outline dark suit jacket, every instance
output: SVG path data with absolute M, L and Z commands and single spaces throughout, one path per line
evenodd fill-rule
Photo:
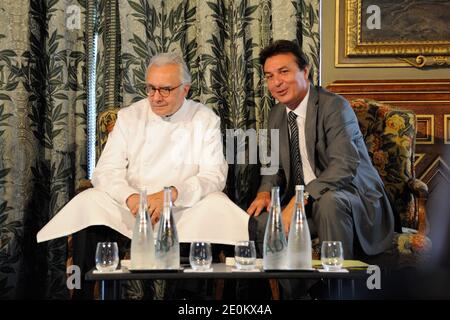
M 384 188 L 381 178 L 371 162 L 355 115 L 347 100 L 340 96 L 311 85 L 305 123 L 305 137 L 307 148 L 308 159 L 317 178 L 307 184 L 305 189 L 317 202 L 327 191 L 344 190 L 358 196 L 351 197 L 352 213 L 356 231 L 361 245 L 367 254 L 377 254 L 385 250 L 391 245 L 394 229 L 394 215 Z M 290 170 L 289 137 L 285 105 L 279 104 L 272 108 L 269 120 L 269 129 L 279 129 L 280 143 L 280 166 L 276 175 L 263 175 L 259 191 L 270 191 L 273 186 L 281 186 L 282 203 L 287 203 L 293 195 L 293 184 L 290 180 Z

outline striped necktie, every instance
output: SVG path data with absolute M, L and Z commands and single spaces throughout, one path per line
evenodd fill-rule
M 297 116 L 292 110 L 288 114 L 288 121 L 290 132 L 290 153 L 291 169 L 291 173 L 292 181 L 297 185 L 304 185 L 304 176 L 302 167 L 302 161 L 299 146 L 299 135 L 297 122 L 296 120 Z

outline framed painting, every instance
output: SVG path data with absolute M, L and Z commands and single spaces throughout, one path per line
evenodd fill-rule
M 415 66 L 434 65 L 450 65 L 450 6 L 450 1 L 445 0 L 340 0 L 345 2 L 343 25 L 344 37 L 344 53 L 346 57 L 353 58 L 368 57 L 405 58 L 402 60 L 415 60 Z

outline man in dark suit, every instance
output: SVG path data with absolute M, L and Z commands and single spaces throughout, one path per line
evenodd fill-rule
M 294 190 L 296 184 L 305 184 L 305 191 L 309 193 L 307 214 L 311 233 L 318 236 L 321 241 L 330 240 L 342 240 L 345 260 L 353 258 L 355 243 L 368 255 L 374 255 L 382 252 L 391 245 L 394 229 L 394 215 L 381 179 L 371 162 L 355 114 L 347 101 L 342 97 L 311 84 L 310 69 L 306 56 L 294 42 L 279 39 L 261 51 L 260 62 L 263 66 L 268 88 L 272 95 L 279 103 L 272 108 L 269 120 L 270 130 L 279 129 L 280 168 L 276 174 L 263 176 L 257 195 L 247 211 L 253 218 L 256 227 L 250 228 L 261 252 L 270 201 L 270 191 L 273 186 L 281 186 L 282 219 L 287 232 L 289 228 L 294 204 Z M 271 141 L 272 145 L 278 141 Z

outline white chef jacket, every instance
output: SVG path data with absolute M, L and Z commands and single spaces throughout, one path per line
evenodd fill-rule
M 178 231 L 180 242 L 207 241 L 218 243 L 232 244 L 241 240 L 248 240 L 248 215 L 220 192 L 225 186 L 228 166 L 223 155 L 223 149 L 220 128 L 220 119 L 214 112 L 202 104 L 186 99 L 180 109 L 170 117 L 161 117 L 152 112 L 148 99 L 143 99 L 119 111 L 117 120 L 95 169 L 92 180 L 94 188 L 84 191 L 69 202 L 38 234 L 38 242 L 47 240 L 73 233 L 91 225 L 106 225 L 131 238 L 135 219 L 126 206 L 126 200 L 132 193 L 138 193 L 140 188 L 146 188 L 148 195 L 162 190 L 164 186 L 175 186 L 179 192 L 175 204 L 174 215 Z
M 94 172 L 92 182 L 95 187 L 107 193 L 121 204 L 125 205 L 126 200 L 132 193 L 138 193 L 139 187 L 146 187 L 149 194 L 161 191 L 164 186 L 175 186 L 178 191 L 178 197 L 174 204 L 177 206 L 190 207 L 210 192 L 221 191 L 225 186 L 228 167 L 223 155 L 223 149 L 220 128 L 220 119 L 208 108 L 199 103 L 187 99 L 176 113 L 166 120 L 152 112 L 148 99 L 144 99 L 126 108 L 120 110 L 113 130 L 110 135 Z

